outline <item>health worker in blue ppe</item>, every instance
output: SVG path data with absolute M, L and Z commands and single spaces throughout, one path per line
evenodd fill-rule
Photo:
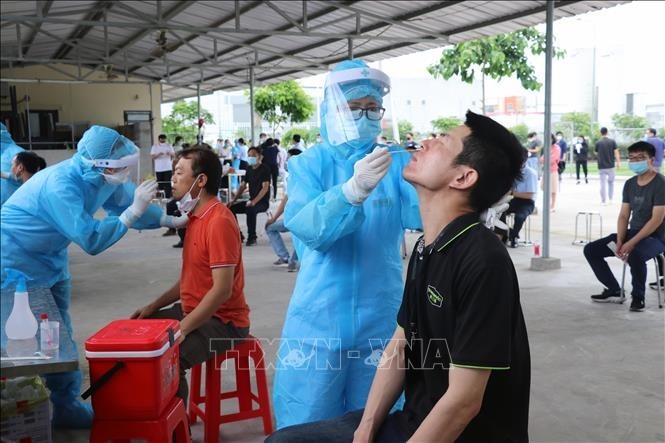
M 74 156 L 37 174 L 19 188 L 1 208 L 1 238 L 2 280 L 5 287 L 7 267 L 19 270 L 29 278 L 28 287 L 49 288 L 71 338 L 73 333 L 69 310 L 71 286 L 67 249 L 70 243 L 74 242 L 89 254 L 95 255 L 114 245 L 131 227 L 137 229 L 151 229 L 183 223 L 181 218 L 177 219 L 163 214 L 159 206 L 150 204 L 157 188 L 155 180 L 145 181 L 137 187 L 129 179 L 131 171 L 138 162 L 138 149 L 132 142 L 114 130 L 95 125 L 84 133 Z M 53 425 L 57 427 L 86 428 L 91 425 L 93 414 L 89 404 L 79 401 L 82 374 L 78 371 L 45 375 L 53 406 Z M 99 208 L 105 209 L 107 216 L 101 220 L 93 217 Z
M 6 201 L 19 187 L 21 183 L 17 178 L 12 176 L 11 172 L 12 162 L 17 153 L 24 152 L 22 148 L 15 144 L 5 125 L 0 122 L 0 206 L 4 205 Z
M 415 189 L 402 178 L 402 171 L 411 156 L 400 147 L 377 147 L 375 140 L 381 132 L 381 120 L 384 114 L 383 99 L 390 89 L 390 80 L 383 72 L 370 68 L 362 60 L 348 60 L 339 64 L 327 77 L 321 109 L 322 142 L 290 160 L 285 225 L 293 236 L 301 266 L 286 316 L 279 348 L 273 394 L 277 428 L 335 417 L 364 407 L 373 377 L 384 345 L 393 333 L 403 290 L 401 244 L 405 229 L 422 229 Z

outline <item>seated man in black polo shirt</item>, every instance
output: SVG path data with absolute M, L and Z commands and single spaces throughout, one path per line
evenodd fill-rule
M 528 416 L 530 381 L 530 356 L 526 329 L 520 303 L 518 282 L 512 261 L 499 239 L 479 221 L 479 214 L 501 198 L 520 176 L 523 148 L 509 131 L 489 118 L 468 111 L 465 124 L 454 129 L 443 138 L 424 141 L 422 150 L 414 154 L 402 175 L 417 189 L 425 234 L 417 243 L 409 264 L 404 294 L 394 335 L 382 355 L 365 408 L 335 419 L 284 428 L 270 437 L 269 442 L 318 442 L 334 436 L 340 441 L 413 442 L 528 442 Z M 390 413 L 390 409 L 404 390 L 406 403 L 401 411 Z
M 256 222 L 257 214 L 268 210 L 269 205 L 270 193 L 269 195 L 270 170 L 266 165 L 262 164 L 262 156 L 260 150 L 255 147 L 251 147 L 248 151 L 248 168 L 245 175 L 242 178 L 242 182 L 236 193 L 227 205 L 235 215 L 241 213 L 246 214 L 248 235 L 247 238 L 246 246 L 256 245 Z M 249 200 L 236 202 L 243 194 L 249 185 Z

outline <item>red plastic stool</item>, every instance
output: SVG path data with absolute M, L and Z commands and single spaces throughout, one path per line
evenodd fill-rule
M 178 443 L 191 441 L 190 437 L 186 411 L 183 401 L 176 396 L 170 406 L 166 409 L 161 417 L 155 420 L 147 421 L 105 420 L 94 420 L 90 437 L 90 443 L 106 443 L 110 441 L 119 441 L 128 442 L 133 439 L 144 439 L 150 442 L 162 443 L 171 442 L 174 432 Z
M 189 421 L 193 424 L 199 416 L 204 424 L 204 442 L 209 443 L 218 443 L 221 424 L 260 417 L 263 419 L 264 435 L 272 434 L 272 421 L 264 362 L 264 355 L 259 341 L 251 335 L 237 344 L 233 349 L 218 354 L 205 363 L 206 370 L 205 377 L 205 394 L 201 394 L 201 365 L 191 368 L 191 384 L 189 406 Z M 221 392 L 221 373 L 222 363 L 228 359 L 234 359 L 236 376 L 236 390 L 228 392 Z M 239 411 L 234 413 L 222 414 L 221 407 L 221 400 L 231 398 L 238 398 Z M 252 392 L 249 363 L 250 357 L 254 363 L 258 395 Z M 254 409 L 254 402 L 258 405 L 258 409 Z M 198 405 L 204 403 L 204 410 Z

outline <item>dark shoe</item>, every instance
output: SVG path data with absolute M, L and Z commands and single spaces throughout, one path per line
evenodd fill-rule
M 299 270 L 299 263 L 296 261 L 289 263 L 287 269 L 288 272 L 295 272 Z
M 178 243 L 173 245 L 173 248 L 183 248 L 184 245 L 182 241 L 181 241 Z
M 176 235 L 176 229 L 172 228 L 170 228 L 165 232 L 161 235 L 165 237 L 170 236 Z
M 654 290 L 657 290 L 658 288 L 658 281 L 654 281 L 650 283 L 649 282 L 649 287 Z M 660 277 L 660 283 L 661 289 L 665 288 L 665 277 Z
M 611 291 L 605 288 L 601 294 L 593 295 L 591 297 L 592 301 L 602 303 L 623 303 L 624 299 L 622 296 L 621 291 Z
M 645 309 L 645 302 L 644 297 L 633 297 L 632 300 L 630 307 L 630 311 L 635 312 L 643 312 Z
M 577 186 L 578 185 L 580 184 L 580 180 L 578 179 L 576 182 Z
M 510 240 L 510 247 L 513 248 L 517 248 L 517 242 L 516 238 Z
M 255 238 L 253 239 L 251 238 L 247 240 L 246 245 L 247 246 L 253 246 L 257 244 L 257 240 Z
M 588 180 L 589 179 L 585 178 L 585 183 L 588 184 Z
M 281 265 L 286 264 L 288 263 L 288 259 L 279 258 L 272 264 L 275 265 Z
M 241 243 L 245 241 L 245 238 L 242 232 L 240 232 Z

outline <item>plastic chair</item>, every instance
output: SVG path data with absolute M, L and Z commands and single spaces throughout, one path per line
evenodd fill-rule
M 171 442 L 174 435 L 178 443 L 191 441 L 190 437 L 186 411 L 184 404 L 180 398 L 175 397 L 171 404 L 158 419 L 146 421 L 106 420 L 95 420 L 91 430 L 90 443 L 104 443 L 116 441 L 130 442 L 130 440 L 141 439 L 151 442 L 160 443 Z
M 532 245 L 533 243 L 531 239 L 531 216 L 529 215 L 525 220 L 522 231 L 523 231 L 525 237 L 524 241 L 520 240 L 517 244 L 522 244 L 528 246 Z M 514 225 L 514 213 L 506 213 L 506 224 L 511 230 Z
M 661 298 L 661 292 L 663 292 L 665 299 L 665 288 L 661 283 L 661 277 L 659 271 L 659 257 L 661 260 L 665 259 L 665 253 L 662 253 L 657 256 L 653 258 L 655 266 L 655 271 L 657 286 L 658 307 L 661 309 L 663 308 L 663 302 Z M 626 300 L 625 293 L 625 279 L 627 263 L 624 262 L 622 275 L 621 288 L 621 298 L 618 303 L 622 303 Z
M 264 363 L 264 354 L 259 341 L 255 337 L 249 336 L 237 344 L 233 349 L 218 354 L 205 363 L 205 393 L 201 395 L 201 377 L 203 364 L 192 368 L 191 373 L 191 384 L 189 406 L 189 420 L 192 425 L 199 418 L 204 422 L 204 442 L 209 443 L 217 443 L 219 439 L 220 426 L 225 423 L 240 421 L 255 418 L 262 418 L 265 436 L 271 434 L 273 429 L 267 382 Z M 233 359 L 236 375 L 236 390 L 222 393 L 221 382 L 223 364 L 227 359 Z M 236 398 L 238 402 L 238 412 L 222 413 L 222 400 Z M 252 391 L 250 376 L 250 358 L 254 364 L 257 392 Z M 199 407 L 202 403 L 204 408 Z

